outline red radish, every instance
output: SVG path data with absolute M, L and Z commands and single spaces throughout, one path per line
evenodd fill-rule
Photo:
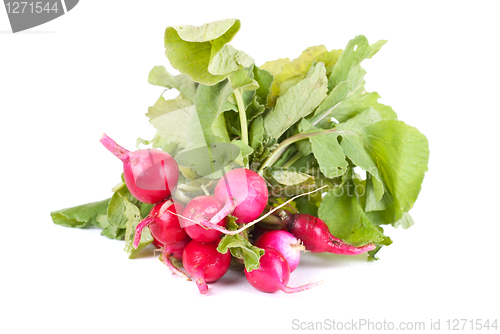
M 318 218 L 307 214 L 297 214 L 291 215 L 290 219 L 287 223 L 287 230 L 297 238 L 301 240 L 307 251 L 315 253 L 327 252 L 331 253 L 349 255 L 355 255 L 367 252 L 373 250 L 375 247 L 374 243 L 359 247 L 355 247 L 344 242 L 331 234 L 328 227 L 325 222 Z
M 291 233 L 283 230 L 273 230 L 265 233 L 258 238 L 255 242 L 255 246 L 262 248 L 271 248 L 276 250 L 282 254 L 286 259 L 290 269 L 290 273 L 294 271 L 297 267 L 300 261 L 300 252 L 305 249 L 298 239 L 294 237 Z
M 166 256 L 174 258 L 177 260 L 182 261 L 182 257 L 184 249 L 191 240 L 192 239 L 187 236 L 183 240 L 175 243 L 165 245 L 161 247 L 163 255 Z
M 187 205 L 183 212 L 183 216 L 182 223 L 187 234 L 194 240 L 201 242 L 211 242 L 219 239 L 222 234 L 220 231 L 199 226 L 196 222 L 208 221 L 221 210 L 222 205 L 214 196 L 203 195 L 193 198 Z M 225 227 L 227 223 L 227 218 L 223 217 L 217 224 L 218 226 Z
M 227 172 L 219 181 L 215 189 L 214 197 L 224 204 L 224 208 L 209 222 L 213 224 L 230 214 L 238 218 L 237 223 L 242 224 L 251 222 L 259 217 L 267 205 L 269 195 L 265 180 L 255 172 L 251 170 L 243 168 L 239 168 Z
M 206 283 L 211 283 L 216 281 L 222 277 L 228 270 L 230 266 L 231 260 L 230 252 L 223 254 L 217 251 L 218 242 L 203 243 L 193 240 L 184 249 L 182 260 L 184 269 L 195 281 L 201 294 L 206 294 L 208 291 L 208 287 Z
M 153 238 L 153 239 L 152 243 L 155 248 L 160 249 L 164 246 L 164 245 L 160 243 L 160 242 Z
M 184 250 L 191 240 L 187 235 L 182 241 L 177 242 L 165 245 L 161 249 L 162 253 L 161 257 L 161 261 L 175 274 L 187 280 L 191 279 L 182 271 L 178 268 L 172 264 L 171 259 L 172 257 L 182 262 L 182 258 Z
M 179 176 L 179 168 L 174 158 L 167 153 L 157 149 L 143 149 L 132 152 L 130 152 L 119 145 L 104 133 L 100 141 L 105 147 L 123 162 L 124 174 L 125 183 L 130 192 L 140 201 L 145 203 L 154 204 L 162 201 L 168 198 L 177 184 Z
M 275 249 L 269 248 L 265 248 L 265 254 L 260 259 L 260 265 L 258 269 L 255 269 L 249 272 L 245 269 L 245 275 L 249 283 L 258 290 L 265 292 L 274 292 L 281 290 L 286 293 L 293 293 L 303 291 L 321 284 L 324 282 L 322 281 L 312 283 L 297 287 L 290 287 L 287 285 L 290 277 L 290 270 L 287 261 L 283 255 Z
M 181 228 L 178 216 L 173 213 L 182 212 L 183 206 L 175 201 L 175 203 L 171 200 L 167 200 L 157 204 L 151 209 L 150 214 L 137 225 L 133 245 L 136 249 L 139 245 L 143 229 L 148 226 L 155 241 L 160 245 L 167 245 L 181 241 L 187 237 L 186 232 Z

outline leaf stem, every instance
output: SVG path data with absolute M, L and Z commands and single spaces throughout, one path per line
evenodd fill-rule
M 298 152 L 288 160 L 288 162 L 281 167 L 285 169 L 290 167 L 297 161 L 301 158 L 303 157 L 302 153 Z
M 181 190 L 191 192 L 197 192 L 201 190 L 202 188 L 200 187 L 192 186 L 184 184 L 178 184 L 177 187 Z
M 124 186 L 126 185 L 122 180 L 121 182 L 113 187 L 112 190 L 113 193 L 119 190 Z
M 328 130 L 318 132 L 306 133 L 300 133 L 296 135 L 290 137 L 281 142 L 277 148 L 273 151 L 261 166 L 258 172 L 258 174 L 262 176 L 265 168 L 273 165 L 276 161 L 286 150 L 290 145 L 300 140 L 315 136 L 336 132 L 336 128 Z
M 241 139 L 244 144 L 248 146 L 249 145 L 248 134 L 248 129 L 246 113 L 244 105 L 244 103 L 241 92 L 237 89 L 233 90 L 237 103 L 240 120 L 241 130 Z

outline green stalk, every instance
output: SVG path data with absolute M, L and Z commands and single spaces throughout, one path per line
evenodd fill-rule
M 126 185 L 123 181 L 121 182 L 112 188 L 112 192 L 115 192 L 119 190 L 124 186 Z
M 239 117 L 240 117 L 241 133 L 241 139 L 244 144 L 248 146 L 249 146 L 248 133 L 248 127 L 247 122 L 246 113 L 243 100 L 242 95 L 238 89 L 234 89 L 233 91 L 237 102 Z
M 308 133 L 301 133 L 288 138 L 281 142 L 277 148 L 273 151 L 260 168 L 258 172 L 259 175 L 263 176 L 264 167 L 265 168 L 273 165 L 276 161 L 287 149 L 290 145 L 300 140 L 305 139 L 310 137 L 322 135 L 335 132 L 349 132 L 347 131 L 337 131 L 334 127 L 334 129 L 318 132 Z
M 294 164 L 297 161 L 304 156 L 301 154 L 303 153 L 297 152 L 290 160 L 281 167 L 285 169 L 288 168 Z

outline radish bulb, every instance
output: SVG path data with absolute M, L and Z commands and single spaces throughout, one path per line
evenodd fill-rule
M 230 252 L 223 254 L 217 251 L 218 242 L 203 243 L 193 240 L 184 248 L 183 259 L 183 266 L 186 271 L 193 279 L 196 283 L 201 294 L 209 293 L 207 283 L 211 283 L 216 281 L 222 277 L 228 270 L 230 266 L 231 260 Z
M 265 248 L 265 254 L 260 259 L 260 265 L 258 269 L 255 269 L 249 272 L 245 268 L 244 270 L 247 280 L 255 289 L 265 292 L 275 292 L 280 290 L 286 293 L 293 293 L 303 291 L 319 285 L 323 283 L 323 281 L 312 283 L 297 287 L 290 287 L 287 285 L 290 277 L 290 271 L 288 263 L 284 256 L 276 250 L 271 248 Z
M 255 242 L 255 246 L 262 248 L 271 248 L 276 250 L 282 254 L 286 259 L 290 269 L 290 273 L 294 271 L 299 264 L 300 260 L 300 252 L 306 249 L 305 248 L 298 239 L 294 237 L 291 233 L 283 230 L 276 230 L 272 231 L 269 231 L 261 235 Z
M 178 165 L 172 156 L 165 152 L 157 149 L 143 149 L 132 152 L 130 152 L 119 145 L 104 133 L 100 141 L 106 148 L 123 162 L 124 176 L 125 182 L 132 195 L 142 202 L 151 204 L 155 204 L 168 198 L 177 184 L 179 176 L 179 170 Z
M 243 168 L 239 168 L 227 172 L 218 182 L 213 196 L 225 205 L 222 210 L 210 220 L 210 223 L 215 224 L 226 216 L 230 214 L 238 218 L 236 222 L 242 224 L 251 222 L 258 218 L 264 210 L 267 204 L 269 194 L 265 180 L 255 172 L 251 170 Z

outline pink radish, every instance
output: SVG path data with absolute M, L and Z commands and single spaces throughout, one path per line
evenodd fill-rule
M 303 244 L 308 251 L 315 253 L 327 252 L 331 253 L 349 255 L 355 255 L 367 252 L 373 250 L 375 247 L 374 243 L 359 247 L 355 247 L 344 242 L 331 234 L 328 227 L 325 222 L 318 218 L 307 214 L 296 214 L 286 218 L 285 220 L 287 223 L 286 227 L 288 231 L 303 242 Z
M 208 291 L 207 283 L 211 283 L 216 281 L 222 277 L 228 270 L 231 262 L 230 252 L 223 254 L 217 251 L 218 242 L 203 243 L 193 240 L 184 249 L 182 260 L 184 269 L 195 281 L 201 294 L 206 294 Z
M 187 235 L 182 241 L 177 242 L 165 245 L 160 248 L 162 252 L 161 261 L 175 274 L 186 280 L 190 280 L 190 278 L 181 270 L 172 264 L 171 259 L 172 257 L 181 262 L 184 250 L 191 240 Z
M 255 269 L 249 272 L 245 269 L 245 275 L 249 283 L 258 290 L 265 292 L 275 292 L 281 290 L 286 293 L 293 293 L 303 291 L 321 284 L 324 282 L 322 281 L 312 283 L 297 287 L 290 287 L 287 285 L 290 277 L 290 270 L 287 261 L 283 255 L 275 249 L 269 248 L 265 248 L 265 254 L 260 259 L 260 265 L 258 269 Z
M 148 226 L 154 239 L 160 245 L 167 245 L 181 241 L 187 237 L 186 233 L 180 225 L 178 216 L 173 213 L 182 212 L 182 205 L 176 202 L 175 203 L 171 200 L 167 200 L 158 204 L 157 204 L 151 209 L 150 214 L 137 225 L 133 245 L 136 249 L 139 245 L 143 229 Z
M 265 233 L 258 238 L 255 242 L 255 246 L 262 248 L 271 248 L 276 250 L 282 254 L 286 259 L 290 269 L 290 273 L 296 269 L 299 264 L 300 260 L 300 252 L 305 249 L 298 239 L 294 237 L 291 233 L 283 230 L 273 230 Z
M 206 195 L 202 195 L 194 198 L 187 204 L 182 215 L 183 216 L 182 223 L 187 234 L 194 240 L 201 242 L 211 242 L 219 239 L 222 234 L 220 231 L 199 226 L 196 222 L 208 221 L 222 209 L 222 204 L 214 197 Z M 227 218 L 223 217 L 216 224 L 221 227 L 225 227 L 227 222 Z
M 130 152 L 119 145 L 104 133 L 100 141 L 105 147 L 123 162 L 124 174 L 125 183 L 130 192 L 140 201 L 145 203 L 154 204 L 162 201 L 168 198 L 177 184 L 179 176 L 179 168 L 174 158 L 167 153 L 157 149 L 144 149 Z
M 241 224 L 248 223 L 257 219 L 266 207 L 268 199 L 268 190 L 265 180 L 259 175 L 251 170 L 243 168 L 228 171 L 219 181 L 215 189 L 214 197 L 225 205 L 220 212 L 211 219 L 210 223 L 214 224 L 218 221 L 230 214 L 238 218 L 237 223 Z
M 163 255 L 166 256 L 174 258 L 177 260 L 182 261 L 182 258 L 183 252 L 185 248 L 189 243 L 192 239 L 187 236 L 183 240 L 175 243 L 165 245 L 161 247 Z

